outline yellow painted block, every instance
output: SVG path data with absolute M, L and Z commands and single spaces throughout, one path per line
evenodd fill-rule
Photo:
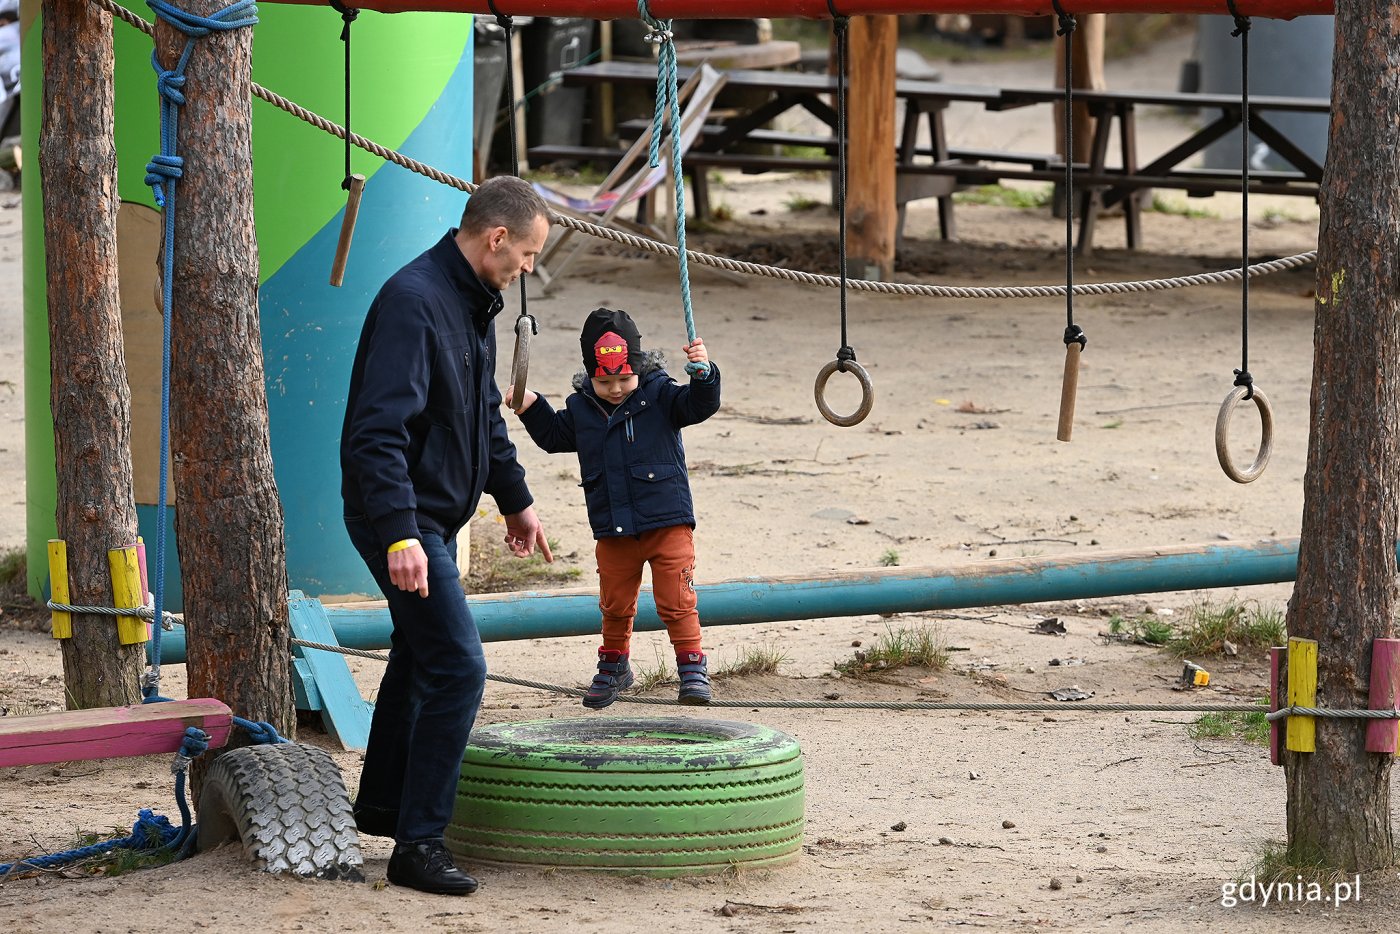
M 1297 638 L 1290 638 L 1288 642 L 1287 665 L 1287 706 L 1314 707 L 1316 702 L 1318 648 L 1316 640 Z M 1286 733 L 1286 749 L 1295 752 L 1315 752 L 1315 717 L 1291 715 L 1287 718 Z
M 118 608 L 129 608 L 142 606 L 145 597 L 141 592 L 140 564 L 136 545 L 119 548 L 109 549 L 109 564 L 113 587 L 114 606 Z M 148 638 L 147 623 L 139 616 L 118 616 L 117 623 L 120 644 L 125 645 L 144 643 Z
M 66 556 L 66 541 L 58 539 L 48 540 L 47 549 L 52 602 L 67 604 L 70 598 L 68 572 Z M 66 611 L 51 611 L 51 629 L 53 637 L 57 639 L 72 638 L 72 614 Z

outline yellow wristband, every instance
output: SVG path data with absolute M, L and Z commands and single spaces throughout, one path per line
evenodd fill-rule
M 390 554 L 420 545 L 419 540 L 411 538 L 396 542 L 388 547 L 387 553 Z

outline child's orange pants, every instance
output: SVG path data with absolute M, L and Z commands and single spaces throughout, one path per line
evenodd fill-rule
M 701 630 L 693 581 L 695 558 L 693 528 L 681 525 L 647 531 L 635 536 L 610 537 L 597 540 L 596 551 L 600 588 L 603 648 L 628 652 L 644 565 L 650 564 L 654 596 L 658 614 L 666 627 L 675 652 L 701 652 Z

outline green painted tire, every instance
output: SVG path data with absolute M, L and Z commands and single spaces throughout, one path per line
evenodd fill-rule
M 717 872 L 733 866 L 749 868 L 783 863 L 799 855 L 804 824 L 803 759 L 797 741 L 780 731 L 747 723 L 676 717 L 557 719 L 498 724 L 475 730 L 461 768 L 453 819 L 445 834 L 454 855 L 469 861 L 566 867 L 663 876 Z

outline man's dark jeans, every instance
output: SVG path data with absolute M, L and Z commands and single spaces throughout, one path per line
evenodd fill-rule
M 483 696 L 486 666 L 479 633 L 465 601 L 455 557 L 455 544 L 449 545 L 437 533 L 421 532 L 421 544 L 428 557 L 429 597 L 400 590 L 389 579 L 385 549 L 366 518 L 345 517 L 347 532 L 387 599 L 393 625 L 389 659 L 376 699 L 356 807 L 398 811 L 397 842 L 418 842 L 442 838 L 453 809 L 460 765 Z

